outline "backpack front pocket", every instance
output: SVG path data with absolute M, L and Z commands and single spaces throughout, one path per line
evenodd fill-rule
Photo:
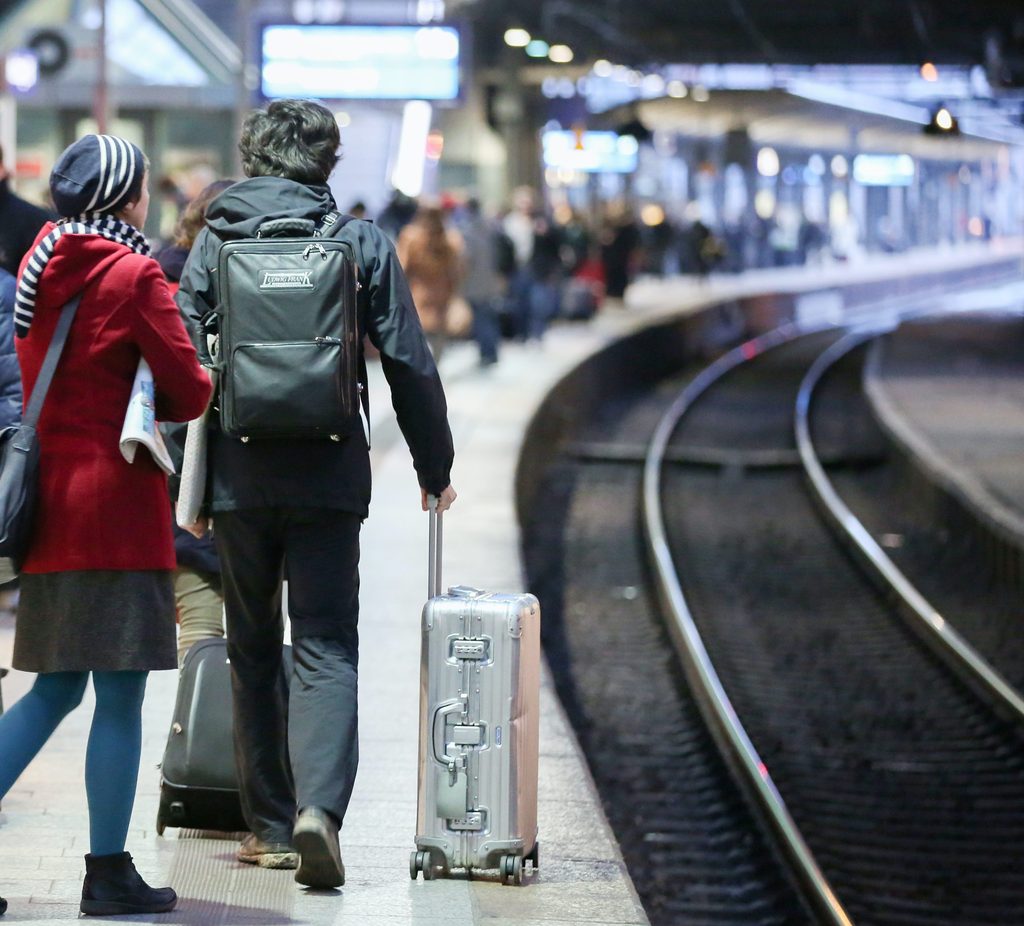
M 320 437 L 345 434 L 351 424 L 346 392 L 343 387 L 342 344 L 339 338 L 323 337 L 310 341 L 237 344 L 233 353 L 222 406 L 222 424 L 226 432 L 234 436 L 270 437 L 280 435 Z

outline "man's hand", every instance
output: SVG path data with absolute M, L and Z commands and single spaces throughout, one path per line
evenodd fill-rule
M 209 519 L 204 516 L 199 518 L 190 525 L 183 526 L 183 529 L 198 539 L 202 539 L 206 534 L 209 527 Z
M 438 498 L 437 511 L 439 514 L 449 509 L 456 499 L 458 495 L 450 484 L 442 492 Z M 428 511 L 428 493 L 426 489 L 421 489 L 422 511 Z

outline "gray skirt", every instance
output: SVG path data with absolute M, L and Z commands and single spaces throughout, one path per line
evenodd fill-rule
M 81 570 L 19 576 L 20 596 L 17 609 L 13 667 L 33 673 L 75 671 L 145 671 L 177 668 L 175 614 L 172 573 L 168 571 Z

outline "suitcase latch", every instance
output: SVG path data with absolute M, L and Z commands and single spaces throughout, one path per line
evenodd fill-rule
M 483 639 L 457 638 L 453 640 L 451 654 L 453 659 L 484 661 L 488 659 L 488 641 Z
M 458 724 L 453 726 L 453 734 L 452 743 L 458 746 L 480 746 L 483 742 L 483 730 L 481 726 L 476 724 Z
M 463 817 L 455 819 L 449 819 L 448 824 L 449 828 L 455 831 L 480 831 L 484 829 L 484 813 L 481 811 L 472 811 L 467 813 Z

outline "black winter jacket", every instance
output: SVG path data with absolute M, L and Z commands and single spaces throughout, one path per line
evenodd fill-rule
M 34 243 L 35 239 L 43 225 L 55 217 L 52 212 L 43 209 L 19 197 L 11 191 L 6 178 L 0 178 L 0 267 L 17 277 L 21 260 Z
M 16 288 L 16 278 L 0 268 L 0 428 L 19 423 L 22 415 L 22 393 L 20 369 L 14 346 L 14 324 L 13 317 Z
M 421 328 L 409 288 L 390 240 L 371 222 L 354 220 L 328 228 L 327 235 L 347 241 L 354 251 L 361 285 L 358 308 L 360 343 L 364 334 L 379 351 L 400 428 L 410 449 L 420 485 L 436 495 L 448 486 L 454 454 L 443 388 Z M 212 512 L 260 507 L 324 507 L 349 511 L 366 518 L 370 499 L 370 463 L 366 436 L 360 428 L 340 442 L 325 440 L 254 440 L 247 443 L 225 436 L 215 424 L 211 429 L 208 468 L 211 483 L 207 494 Z M 199 334 L 199 319 L 216 304 L 216 270 L 221 243 L 254 235 L 261 222 L 283 218 L 319 219 L 336 207 L 327 186 L 308 186 L 278 177 L 257 177 L 237 183 L 217 197 L 207 209 L 207 227 L 199 234 L 184 269 L 177 299 L 202 361 L 210 361 L 204 337 Z
M 209 533 L 198 539 L 173 522 L 174 544 L 178 567 L 186 567 L 204 574 L 209 577 L 220 573 L 220 565 L 213 538 Z M 168 483 L 171 502 L 177 501 L 187 428 L 187 424 L 179 422 L 161 422 L 159 426 L 165 440 L 165 444 L 175 468 L 175 474 L 169 476 Z M 180 282 L 181 274 L 189 253 L 187 248 L 172 244 L 158 252 L 155 257 L 169 282 L 176 284 Z

